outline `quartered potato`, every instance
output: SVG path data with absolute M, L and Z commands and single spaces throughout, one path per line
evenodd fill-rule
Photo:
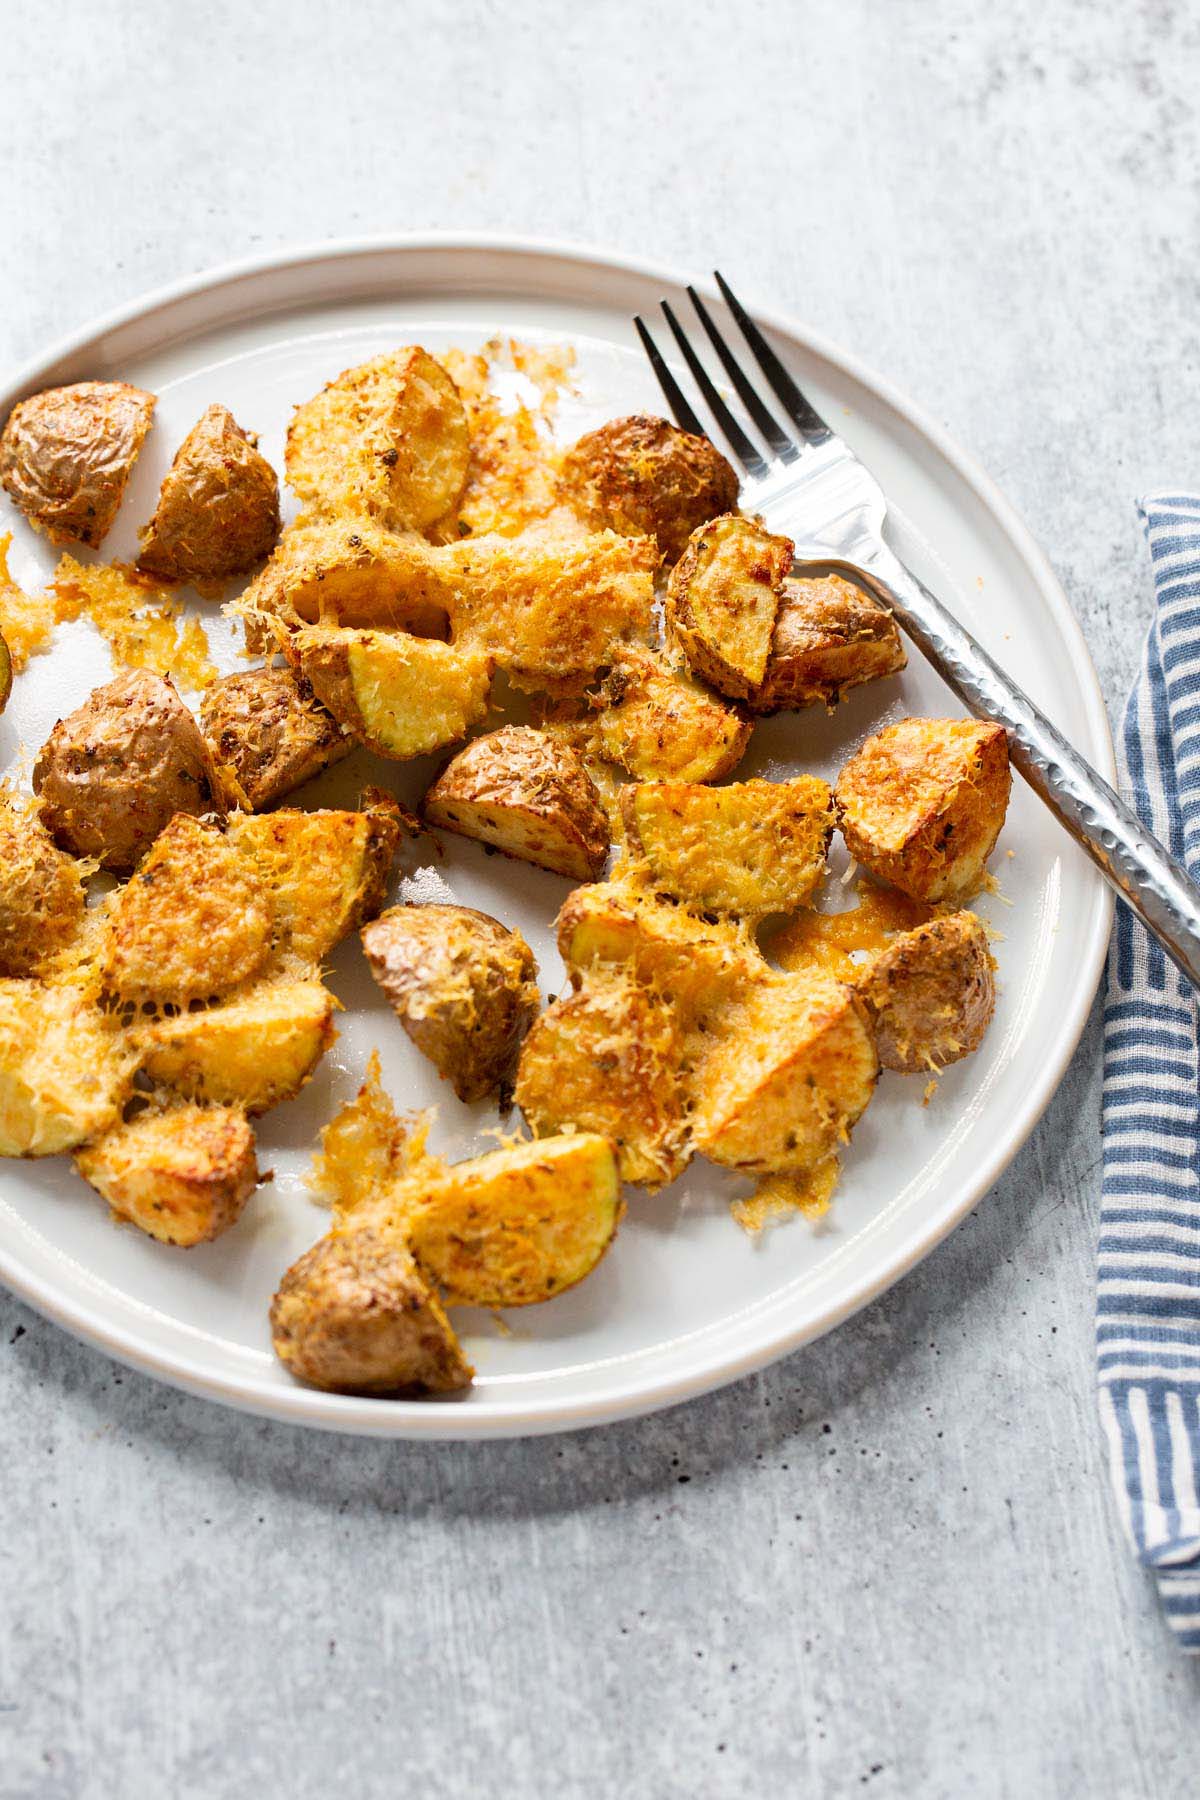
M 736 509 L 740 481 L 732 466 L 707 438 L 687 433 L 665 419 L 644 414 L 613 419 L 581 437 L 562 460 L 560 493 L 590 526 L 653 538 L 666 561 L 673 564 L 682 553 L 691 534 L 708 520 Z
M 668 583 L 665 618 L 669 632 L 685 654 L 692 671 L 722 693 L 736 699 L 746 698 L 762 685 L 767 670 L 783 581 L 791 566 L 795 546 L 789 538 L 772 534 L 754 521 L 733 513 L 710 521 L 693 534 Z
M 562 907 L 557 924 L 559 951 L 576 987 L 592 970 L 609 965 L 623 968 L 650 993 L 669 999 L 683 1025 L 704 1025 L 767 967 L 753 946 L 730 921 L 709 921 L 628 883 L 615 881 L 575 888 Z
M 1003 726 L 972 721 L 907 718 L 870 737 L 840 772 L 835 788 L 838 822 L 850 853 L 870 871 L 914 898 L 930 901 L 965 898 L 977 891 L 984 880 L 985 866 L 1004 823 L 1010 788 L 1007 737 Z
M 422 1270 L 441 1287 L 446 1303 L 496 1307 L 524 1306 L 546 1301 L 580 1282 L 595 1268 L 614 1238 L 621 1212 L 620 1181 L 612 1143 L 606 1137 L 580 1132 L 518 1144 L 453 1166 L 426 1188 L 416 1179 L 400 1213 L 404 1233 Z
M 995 1008 L 995 966 L 983 923 L 971 912 L 964 911 L 935 918 L 896 937 L 866 968 L 855 984 L 873 1021 L 880 1062 L 884 1067 L 907 1073 L 935 1071 L 972 1053 L 981 1044 Z
M 223 677 L 204 691 L 199 715 L 205 738 L 226 783 L 249 811 L 261 811 L 351 752 L 355 742 L 317 700 L 306 680 L 286 668 L 269 666 L 239 672 Z
M 376 753 L 399 761 L 423 755 L 460 740 L 486 713 L 493 663 L 485 653 L 397 632 L 314 626 L 299 630 L 288 642 L 288 656 L 336 720 Z
M 142 1072 L 153 1082 L 191 1101 L 238 1107 L 253 1116 L 297 1095 L 336 1036 L 333 997 L 317 979 L 269 982 L 221 1005 L 158 1020 L 139 1033 Z
M 94 548 L 100 545 L 115 520 L 131 472 L 151 423 L 156 397 L 124 382 L 86 382 L 37 393 L 15 405 L 0 436 L 0 481 L 22 513 L 55 544 L 80 542 Z
M 423 530 L 452 509 L 462 493 L 469 467 L 470 437 L 466 414 L 454 383 L 442 365 L 415 345 L 382 355 L 344 372 L 313 399 L 297 408 L 287 438 L 285 461 L 288 483 L 314 512 L 327 515 L 362 515 L 395 530 Z
M 396 534 L 364 518 L 325 520 L 289 527 L 269 561 L 235 605 L 248 622 L 272 620 L 402 630 L 421 636 L 445 639 L 449 634 L 449 612 L 454 600 L 453 570 L 433 547 L 420 538 Z
M 281 1362 L 296 1378 L 329 1391 L 378 1395 L 451 1392 L 469 1386 L 473 1374 L 441 1304 L 407 1248 L 395 1235 L 364 1227 L 329 1233 L 287 1270 L 271 1305 L 270 1321 L 274 1349 Z
M 57 844 L 76 856 L 96 858 L 103 868 L 126 873 L 176 814 L 200 815 L 224 811 L 224 798 L 213 757 L 194 719 L 169 679 L 135 668 L 96 689 L 81 707 L 56 724 L 33 765 L 33 786 L 41 801 L 41 818 Z
M 650 991 L 623 969 L 594 973 L 579 991 L 553 1002 L 534 1023 L 522 1049 L 515 1091 L 515 1099 L 536 1137 L 572 1130 L 597 1133 L 615 1143 L 622 1178 L 654 1189 L 679 1175 L 685 1163 L 686 1105 L 681 1078 L 683 1047 L 678 1021 L 669 1000 Z
M 35 976 L 74 940 L 82 922 L 85 908 L 84 868 L 52 842 L 34 812 L 0 793 L 0 977 Z
M 732 772 L 743 755 L 751 735 L 752 723 L 735 707 L 717 697 L 684 670 L 675 668 L 660 652 L 630 644 L 620 649 L 597 695 L 599 710 L 591 732 L 597 753 L 639 780 L 719 781 Z
M 172 582 L 212 583 L 248 571 L 271 551 L 280 530 L 279 489 L 275 471 L 258 450 L 256 440 L 244 431 L 225 407 L 212 404 L 184 439 L 162 484 L 155 513 L 142 532 L 138 568 Z
M 836 1150 L 871 1098 L 879 1068 L 867 1008 L 853 989 L 829 977 L 777 975 L 759 981 L 742 1006 L 731 1011 L 696 1081 L 697 1096 L 693 1124 L 695 1148 L 717 1164 L 747 1172 L 772 1172 L 809 1169 Z
M 596 790 L 580 759 L 566 746 L 529 727 L 507 727 L 474 740 L 452 759 L 425 796 L 423 811 L 428 823 L 495 846 L 506 854 L 578 880 L 595 880 L 605 867 L 609 845 L 609 826 Z
M 216 1238 L 236 1223 L 259 1180 L 253 1134 L 244 1113 L 229 1107 L 186 1105 L 162 1112 L 148 1111 L 112 1129 L 75 1155 L 79 1173 L 107 1200 L 113 1213 L 163 1243 L 189 1248 Z
M 71 987 L 48 987 L 37 981 L 0 979 L 0 1156 L 42 1156 L 70 1150 L 108 1128 L 117 1118 L 129 1091 L 135 1060 L 106 1016 Z
M 362 942 L 372 973 L 413 1043 L 452 1084 L 460 1101 L 474 1102 L 496 1091 L 513 1073 L 520 1044 L 539 1007 L 535 958 L 522 936 L 485 913 L 454 904 L 402 905 L 387 910 L 362 930 Z
M 8 643 L 0 632 L 0 714 L 4 711 L 11 693 L 13 674 L 12 658 Z
M 715 787 L 676 782 L 645 783 L 625 789 L 621 798 L 631 856 L 642 858 L 647 878 L 655 888 L 703 912 L 728 913 L 751 921 L 775 912 L 791 912 L 808 901 L 825 870 L 825 854 L 833 826 L 832 796 L 825 781 L 806 775 L 787 782 L 752 781 Z
M 899 672 L 908 662 L 895 622 L 889 611 L 856 585 L 838 575 L 789 579 L 783 583 L 766 671 L 761 685 L 748 694 L 747 705 L 756 715 L 801 708 L 819 702 L 831 707 L 852 687 Z

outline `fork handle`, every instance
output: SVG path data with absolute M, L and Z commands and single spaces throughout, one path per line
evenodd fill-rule
M 1009 734 L 1010 759 L 1193 985 L 1200 991 L 1200 889 L 1130 808 L 948 610 L 886 546 L 873 544 L 861 569 L 904 630 L 965 705 L 977 717 L 1002 724 Z

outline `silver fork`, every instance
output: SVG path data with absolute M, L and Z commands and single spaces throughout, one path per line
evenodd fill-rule
M 1200 890 L 1112 788 L 947 609 L 895 555 L 882 535 L 888 505 L 879 485 L 847 445 L 820 417 L 719 273 L 714 274 L 720 292 L 791 430 L 763 400 L 701 297 L 691 285 L 686 290 L 705 333 L 766 450 L 722 398 L 668 300 L 661 303 L 666 322 L 713 417 L 746 475 L 743 501 L 796 543 L 796 562 L 839 565 L 876 595 L 971 713 L 1006 726 L 1012 762 L 1194 985 L 1200 988 Z M 688 432 L 710 435 L 683 393 L 640 316 L 635 326 L 676 422 Z

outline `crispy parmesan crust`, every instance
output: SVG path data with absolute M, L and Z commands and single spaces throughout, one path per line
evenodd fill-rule
M 148 1112 L 116 1127 L 75 1156 L 79 1173 L 107 1200 L 114 1215 L 166 1244 L 189 1248 L 217 1238 L 237 1222 L 258 1181 L 253 1133 L 243 1112 L 231 1107 L 180 1106 L 165 1112 Z
M 620 646 L 597 697 L 598 707 L 591 734 L 596 754 L 620 766 L 636 780 L 721 781 L 733 771 L 746 750 L 753 726 L 737 707 L 719 698 L 661 653 L 638 645 Z
M 396 760 L 412 759 L 459 741 L 486 714 L 493 667 L 491 658 L 482 652 L 397 632 L 316 626 L 302 629 L 288 641 L 287 653 L 302 676 L 342 727 L 378 754 Z
M 694 533 L 669 579 L 665 609 L 666 628 L 684 653 L 693 672 L 726 696 L 743 700 L 761 686 L 766 674 L 783 583 L 793 560 L 794 548 L 791 539 L 770 533 L 756 522 L 733 513 L 710 521 Z

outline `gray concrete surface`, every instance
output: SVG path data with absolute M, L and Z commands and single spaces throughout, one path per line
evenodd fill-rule
M 1043 1126 L 978 1213 L 897 1290 L 831 1337 L 757 1379 L 659 1418 L 578 1436 L 482 1448 L 386 1446 L 303 1434 L 207 1407 L 118 1368 L 1 1296 L 0 1795 L 10 1797 L 509 1796 L 1171 1796 L 1195 1793 L 1197 1670 L 1175 1654 L 1109 1506 L 1093 1404 L 1091 1306 L 1098 1167 L 1096 1019 Z M 1148 591 L 1132 502 L 1145 484 L 1200 480 L 1198 212 L 1200 15 L 1181 0 L 1101 7 L 1088 0 L 777 0 L 490 4 L 108 4 L 3 7 L 5 153 L 0 191 L 0 361 L 6 364 L 141 289 L 254 249 L 367 230 L 489 226 L 604 241 L 704 269 L 718 256 L 747 289 L 796 311 L 916 394 L 997 476 L 1048 550 L 1086 627 L 1114 709 L 1135 665 Z

